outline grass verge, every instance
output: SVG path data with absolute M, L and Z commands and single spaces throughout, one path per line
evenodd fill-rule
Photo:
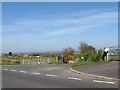
M 4 61 L 3 60 L 2 65 L 20 65 L 20 62 L 19 61 L 13 62 L 8 61 Z
M 81 60 L 75 63 L 73 63 L 72 62 L 71 67 L 76 67 L 86 65 L 91 64 L 100 63 L 100 61 L 87 61 Z
M 52 61 L 52 62 L 48 64 L 65 64 L 63 62 L 57 61 Z

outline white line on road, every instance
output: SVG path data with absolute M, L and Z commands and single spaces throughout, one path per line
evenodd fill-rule
M 103 83 L 114 84 L 115 84 L 115 82 L 111 82 L 103 81 L 93 80 L 93 82 Z
M 22 73 L 27 73 L 27 71 L 18 71 Z
M 7 71 L 9 69 L 2 69 Z
M 15 72 L 17 70 L 11 70 L 9 71 L 14 71 Z
M 30 74 L 40 75 L 40 73 L 32 73 Z
M 81 80 L 81 78 L 77 78 L 71 77 L 66 77 L 69 79 L 77 80 Z
M 55 77 L 59 77 L 56 75 L 46 74 L 46 76 Z

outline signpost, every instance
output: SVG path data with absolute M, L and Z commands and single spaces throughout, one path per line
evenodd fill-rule
M 63 59 L 64 55 L 63 54 L 61 55 L 62 61 L 63 63 Z

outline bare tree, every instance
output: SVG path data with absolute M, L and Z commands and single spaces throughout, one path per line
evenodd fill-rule
M 85 42 L 81 42 L 80 45 L 80 52 L 83 53 L 90 51 L 96 50 L 95 49 L 95 48 L 87 43 Z
M 70 47 L 64 49 L 64 54 L 69 55 L 74 55 L 74 49 Z

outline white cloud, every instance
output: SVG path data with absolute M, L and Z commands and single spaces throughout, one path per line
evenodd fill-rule
M 60 20 L 57 20 L 55 23 L 59 25 L 70 24 L 79 24 L 77 23 L 81 24 L 84 24 L 90 22 L 88 23 L 94 23 L 95 21 L 96 24 L 97 21 L 100 22 L 98 21 L 105 20 L 103 21 L 107 20 L 111 20 L 110 19 L 112 20 L 117 19 L 118 15 L 117 17 L 118 13 L 116 12 L 103 12 L 105 13 L 100 13 L 89 15 L 91 16 L 86 16 L 86 15 L 83 17 L 73 18 L 71 19 L 67 18 L 69 19 L 64 18 Z M 93 21 L 94 21 L 94 22 L 93 22 Z
M 117 24 L 117 17 L 118 19 L 117 12 L 107 12 L 105 13 L 101 13 L 94 15 L 93 15 L 86 17 L 82 18 L 81 16 L 79 19 L 73 19 L 75 18 L 71 19 L 64 19 L 55 21 L 58 22 L 54 24 L 56 25 L 57 23 L 57 26 L 67 25 L 67 27 L 65 28 L 55 30 L 49 33 L 46 33 L 46 36 L 53 36 L 64 35 L 68 34 L 66 35 L 77 33 L 88 31 L 90 30 L 90 28 L 96 27 L 100 27 L 104 25 L 108 25 L 107 24 L 116 22 Z M 74 26 L 71 26 L 72 25 Z
M 18 21 L 13 23 L 14 24 L 8 25 L 3 25 L 3 32 L 8 33 L 15 33 L 16 35 L 22 33 L 23 35 L 28 34 L 33 34 L 37 33 L 35 34 L 41 33 L 42 35 L 40 36 L 49 35 L 47 36 L 61 35 L 70 34 L 76 32 L 81 32 L 79 31 L 83 32 L 83 28 L 86 31 L 87 26 L 88 28 L 92 26 L 92 27 L 96 25 L 98 26 L 111 23 L 112 22 L 117 22 L 118 14 L 117 12 L 102 12 L 104 13 L 99 12 L 99 13 L 91 15 L 87 15 L 83 17 L 80 17 L 76 18 L 72 17 L 73 15 L 73 14 L 67 18 L 62 18 L 51 20 L 39 20 L 23 19 Z M 78 12 L 76 15 L 80 16 L 79 15 Z M 69 18 L 70 17 L 72 18 Z

